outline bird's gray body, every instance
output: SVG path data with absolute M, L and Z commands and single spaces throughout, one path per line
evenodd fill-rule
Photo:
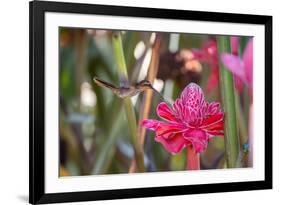
M 138 92 L 139 94 L 141 90 L 139 89 L 134 88 L 136 87 L 131 86 L 129 87 L 120 87 L 117 89 L 112 91 L 117 95 L 117 96 L 121 98 L 132 97 L 138 94 Z

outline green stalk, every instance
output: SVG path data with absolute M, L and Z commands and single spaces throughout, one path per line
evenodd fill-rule
M 136 163 L 139 172 L 144 172 L 144 162 L 143 151 L 140 140 L 137 136 L 137 123 L 134 108 L 133 106 L 130 98 L 125 98 L 124 101 L 125 110 L 128 123 L 129 130 L 132 143 L 134 147 Z M 123 48 L 122 43 L 121 35 L 120 32 L 114 32 L 112 36 L 112 42 L 115 59 L 117 64 L 120 81 L 122 85 L 126 84 L 128 85 L 129 84 L 128 79 L 127 69 L 125 61 Z
M 223 107 L 225 112 L 224 133 L 225 147 L 227 167 L 232 168 L 236 167 L 237 162 L 239 155 L 239 137 L 237 127 L 236 113 L 235 100 L 235 93 L 232 73 L 225 68 L 220 60 L 220 88 L 222 100 Z M 230 42 L 229 37 L 225 36 L 218 36 L 217 39 L 219 55 L 220 54 L 225 52 L 230 53 Z
M 243 144 L 247 143 L 247 138 L 248 134 L 246 125 L 247 125 L 242 109 L 240 103 L 240 98 L 236 90 L 235 95 L 236 105 L 237 117 L 237 121 L 241 137 L 240 140 L 241 146 L 243 146 Z

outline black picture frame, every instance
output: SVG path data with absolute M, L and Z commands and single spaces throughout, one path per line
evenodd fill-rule
M 272 16 L 238 14 L 207 12 L 145 8 L 129 7 L 71 3 L 36 1 L 32 1 L 29 5 L 30 18 L 29 21 L 30 28 L 29 33 L 30 51 L 30 69 L 29 73 L 30 81 L 29 89 L 30 93 L 29 122 L 30 122 L 29 163 L 29 202 L 33 204 L 38 204 L 60 202 L 68 202 L 98 200 L 130 198 L 146 197 L 176 195 L 223 192 L 250 190 L 272 189 Z M 98 191 L 86 191 L 66 193 L 54 193 L 50 194 L 45 192 L 45 170 L 44 158 L 45 152 L 44 144 L 45 118 L 45 98 L 44 41 L 45 19 L 44 14 L 48 12 L 76 13 L 119 16 L 127 16 L 149 18 L 193 20 L 216 22 L 259 24 L 265 26 L 265 128 L 265 180 L 261 181 L 209 184 L 174 186 L 162 187 L 129 189 Z

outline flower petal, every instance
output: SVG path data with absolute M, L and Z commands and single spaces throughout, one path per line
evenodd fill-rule
M 212 124 L 213 125 L 208 127 L 208 128 L 202 130 L 206 131 L 207 134 L 211 136 L 209 137 L 218 136 L 223 136 L 224 134 L 224 122 L 222 121 L 217 121 L 216 123 Z
M 235 75 L 245 82 L 247 83 L 246 81 L 246 77 L 244 67 L 242 60 L 238 57 L 234 55 L 225 53 L 224 52 L 221 56 L 221 59 L 226 68 L 230 71 Z
M 224 113 L 222 112 L 220 112 L 214 115 L 209 116 L 209 117 L 204 119 L 202 124 L 199 128 L 205 131 L 210 135 L 214 136 L 215 135 L 223 135 L 224 133 L 224 120 L 223 122 Z
M 179 152 L 185 147 L 186 141 L 183 137 L 182 132 L 184 132 L 186 128 L 183 124 L 175 123 L 166 123 L 155 120 L 143 120 L 142 122 L 142 126 L 146 127 L 146 128 L 154 130 L 156 133 L 155 141 L 162 143 L 166 150 L 173 154 L 175 154 Z
M 177 133 L 179 134 L 174 134 L 173 137 L 169 138 L 170 139 L 165 138 L 160 135 L 157 135 L 155 139 L 156 141 L 161 143 L 167 151 L 173 154 L 177 154 L 178 153 L 184 148 L 185 148 L 186 144 L 187 143 L 182 134 L 183 133 Z
M 252 86 L 253 74 L 253 39 L 250 39 L 246 46 L 246 47 L 243 54 L 243 60 L 245 72 L 247 81 L 248 81 L 248 85 Z
M 191 121 L 190 111 L 189 110 L 188 106 L 184 105 L 184 102 L 183 104 L 182 99 L 178 98 L 180 99 L 177 99 L 173 105 L 173 107 L 176 112 L 177 118 L 183 122 L 187 123 Z M 193 117 L 194 119 L 194 114 Z
M 157 127 L 160 122 L 156 120 L 152 120 L 146 119 L 147 120 L 143 120 L 141 123 L 141 127 L 142 126 L 149 129 L 154 130 L 156 130 Z
M 192 129 L 187 131 L 183 134 L 184 138 L 192 143 L 194 150 L 198 153 L 204 152 L 207 147 L 208 143 L 208 141 L 209 137 L 208 137 L 207 133 L 201 130 L 197 129 Z
M 169 138 L 173 136 L 173 135 L 177 133 L 184 132 L 186 128 L 187 127 L 183 124 L 174 122 L 167 123 L 155 120 L 143 120 L 142 122 L 142 126 L 155 131 L 156 132 L 156 136 L 161 136 L 165 138 Z
M 220 103 L 209 103 L 207 106 L 206 114 L 208 115 L 212 115 L 218 113 L 220 110 Z
M 174 112 L 165 102 L 161 102 L 157 107 L 157 112 L 158 116 L 159 116 L 165 120 L 172 121 L 176 121 L 176 117 Z
M 219 112 L 219 113 L 212 115 L 211 115 L 203 120 L 203 122 L 201 128 L 211 127 L 214 124 L 220 121 L 223 121 L 224 114 L 223 112 Z
M 213 130 L 215 131 L 210 131 L 206 132 L 208 133 L 210 138 L 220 136 L 220 137 L 224 137 L 224 131 L 223 130 L 219 131 Z

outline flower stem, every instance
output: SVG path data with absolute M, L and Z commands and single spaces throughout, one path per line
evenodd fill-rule
M 200 154 L 195 152 L 195 151 L 192 146 L 187 146 L 186 151 L 187 149 L 187 165 L 186 169 L 189 170 L 200 170 Z
M 235 93 L 232 73 L 225 68 L 220 60 L 220 88 L 223 106 L 225 113 L 224 133 L 225 147 L 227 167 L 232 168 L 236 167 L 237 162 L 239 154 L 239 139 L 237 127 L 236 113 L 235 100 Z M 225 52 L 230 53 L 230 41 L 229 37 L 225 36 L 218 36 L 217 39 L 219 55 L 220 54 Z
M 135 157 L 136 161 L 137 169 L 140 172 L 144 172 L 144 164 L 143 151 L 142 147 L 141 142 L 137 135 L 137 129 L 136 118 L 133 105 L 130 98 L 125 98 L 124 101 L 125 111 L 128 123 L 129 131 L 132 143 L 134 147 Z M 117 64 L 118 70 L 117 69 L 119 76 L 121 85 L 127 85 L 129 84 L 128 79 L 127 69 L 125 61 L 123 48 L 121 36 L 120 32 L 114 32 L 112 36 L 112 42 L 115 59 Z

